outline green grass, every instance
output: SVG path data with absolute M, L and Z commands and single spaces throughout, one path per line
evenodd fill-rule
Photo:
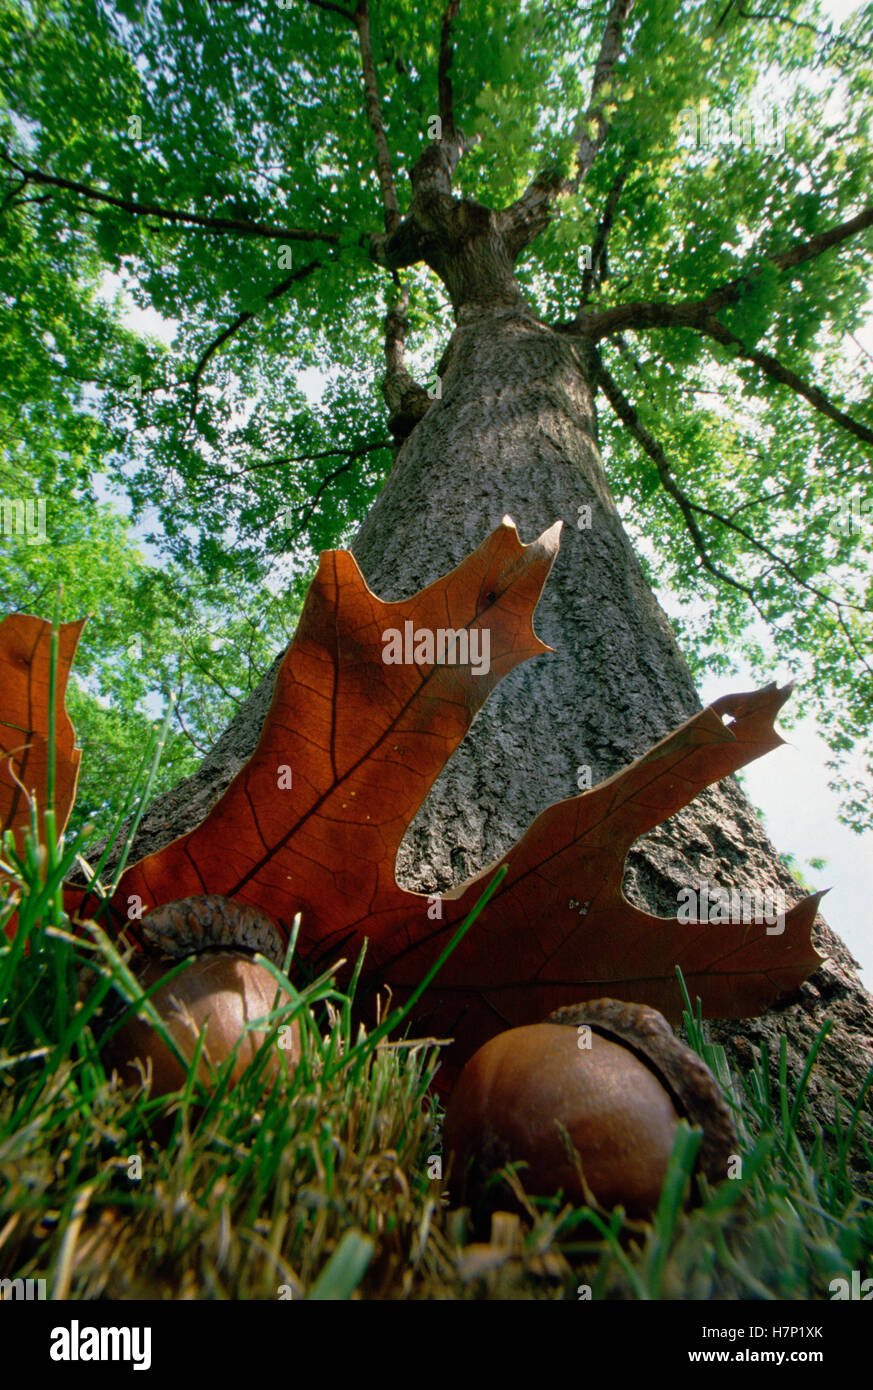
M 465 1210 L 451 1211 L 429 1172 L 441 1113 L 429 1087 L 441 1053 L 435 1040 L 404 1037 L 405 1012 L 397 1010 L 368 1035 L 355 1020 L 354 981 L 344 992 L 330 972 L 298 989 L 273 966 L 278 991 L 263 1046 L 237 1086 L 229 1086 L 230 1058 L 207 1091 L 195 1077 L 195 1058 L 183 1092 L 162 1099 L 122 1088 L 101 1062 L 98 1025 L 109 990 L 116 989 L 132 1008 L 150 1009 L 133 976 L 100 925 L 74 933 L 63 909 L 61 886 L 84 842 L 39 844 L 36 809 L 22 855 L 5 838 L 6 903 L 0 909 L 0 1246 L 0 1278 L 45 1278 L 51 1297 L 243 1299 L 309 1298 L 734 1299 L 827 1299 L 832 1278 L 869 1275 L 873 1245 L 873 1130 L 865 1094 L 841 1100 L 836 1123 L 805 1146 L 797 1132 L 822 1031 L 796 1093 L 788 1090 L 784 1057 L 762 1057 L 738 1085 L 688 1000 L 685 1036 L 716 1072 L 734 1108 L 740 1137 L 738 1175 L 711 1190 L 701 1183 L 695 1208 L 686 1208 L 699 1134 L 681 1125 L 657 1214 L 651 1223 L 628 1223 L 622 1215 L 524 1197 L 522 1173 L 507 1173 L 519 1201 L 518 1213 L 497 1212 L 483 1234 Z M 300 1024 L 302 1057 L 290 1080 L 268 1086 L 264 1072 L 283 1025 Z M 2 931 L 15 911 L 18 926 L 12 942 Z

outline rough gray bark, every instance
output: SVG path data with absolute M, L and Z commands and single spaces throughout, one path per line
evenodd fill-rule
M 528 542 L 558 518 L 565 520 L 560 553 L 536 613 L 536 632 L 556 650 L 526 663 L 503 680 L 426 800 L 401 849 L 396 870 L 403 885 L 422 891 L 445 890 L 505 852 L 545 806 L 577 792 L 577 768 L 588 764 L 595 783 L 617 771 L 701 707 L 691 674 L 629 543 L 612 500 L 597 446 L 595 412 L 583 362 L 573 341 L 538 321 L 517 292 L 472 296 L 456 286 L 457 325 L 441 365 L 442 394 L 402 446 L 386 484 L 352 546 L 371 589 L 388 601 L 412 594 L 456 566 L 509 513 Z M 802 896 L 734 779 L 728 778 L 636 845 L 628 860 L 625 891 L 640 906 L 665 916 L 676 915 L 678 890 L 701 882 L 761 890 L 782 886 L 790 903 Z M 824 1125 L 834 1117 L 834 1091 L 853 1101 L 873 1060 L 873 1002 L 858 980 L 855 963 L 841 942 L 819 918 L 816 944 L 827 960 L 793 1000 L 759 1020 L 713 1024 L 712 1037 L 725 1044 L 735 1072 L 746 1071 L 763 1040 L 777 1059 L 781 1038 L 787 1039 L 789 1072 L 795 1078 L 823 1020 L 835 1021 L 809 1086 L 814 1118 Z M 271 695 L 271 671 L 193 776 L 153 803 L 142 823 L 135 859 L 194 826 L 251 754 Z M 591 529 L 577 527 L 580 504 L 591 506 Z M 469 256 L 460 265 L 464 287 L 474 280 Z

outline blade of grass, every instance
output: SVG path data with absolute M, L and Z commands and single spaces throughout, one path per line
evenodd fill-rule
M 444 964 L 468 931 L 504 879 L 508 871 L 508 865 L 503 865 L 496 873 L 476 903 L 405 1004 L 394 1011 L 360 1043 L 341 1059 L 337 1066 L 346 1066 L 364 1051 L 368 1051 L 375 1047 L 379 1041 L 400 1024 L 409 1014 Z
M 349 1230 L 343 1236 L 324 1269 L 307 1295 L 307 1300 L 315 1301 L 348 1300 L 360 1282 L 372 1259 L 375 1249 L 374 1241 L 357 1230 Z

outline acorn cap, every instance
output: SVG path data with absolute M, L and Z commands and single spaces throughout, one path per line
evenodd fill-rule
M 631 1050 L 656 1076 L 670 1096 L 679 1114 L 704 1131 L 697 1163 L 708 1180 L 714 1184 L 726 1178 L 729 1158 L 736 1153 L 739 1142 L 731 1112 L 716 1078 L 701 1058 L 675 1035 L 663 1015 L 650 1007 L 607 998 L 603 998 L 558 1009 L 548 1016 L 546 1022 L 573 1026 L 588 1025 L 592 1031 Z
M 160 905 L 143 917 L 140 925 L 142 934 L 148 945 L 175 959 L 209 950 L 227 949 L 261 954 L 281 968 L 284 964 L 286 948 L 275 923 L 260 909 L 217 894 L 191 897 Z

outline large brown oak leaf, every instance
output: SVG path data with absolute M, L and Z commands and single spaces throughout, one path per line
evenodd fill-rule
M 272 702 L 254 755 L 198 827 L 126 870 L 111 903 L 111 918 L 128 939 L 143 944 L 134 915 L 192 895 L 220 894 L 264 910 L 284 941 L 296 912 L 303 914 L 298 951 L 310 963 L 355 957 L 365 938 L 369 941 L 361 992 L 365 999 L 386 983 L 399 1001 L 412 992 L 500 864 L 508 866 L 505 879 L 419 1004 L 415 1017 L 435 1035 L 457 1039 L 450 1055 L 451 1070 L 503 1027 L 529 1023 L 562 1005 L 605 995 L 655 1006 L 676 1021 L 682 1006 L 675 965 L 710 1017 L 742 1017 L 759 1013 L 797 988 L 821 960 L 810 941 L 819 895 L 810 896 L 778 916 L 760 911 L 774 885 L 761 884 L 741 921 L 659 919 L 630 905 L 621 892 L 625 858 L 634 841 L 687 804 L 700 790 L 783 743 L 772 724 L 789 691 L 775 688 L 722 698 L 686 722 L 645 755 L 598 787 L 545 809 L 507 856 L 440 898 L 405 891 L 395 883 L 396 851 L 426 795 L 497 681 L 522 661 L 550 651 L 533 632 L 532 615 L 558 548 L 560 523 L 526 546 L 508 518 L 454 571 L 410 599 L 386 604 L 370 592 L 351 553 L 324 552 L 295 633 L 278 674 Z M 470 638 L 470 660 L 460 661 L 449 643 L 442 665 L 425 637 L 448 631 Z M 405 663 L 387 664 L 391 633 L 400 633 Z M 84 894 L 79 911 L 91 914 L 95 900 Z

